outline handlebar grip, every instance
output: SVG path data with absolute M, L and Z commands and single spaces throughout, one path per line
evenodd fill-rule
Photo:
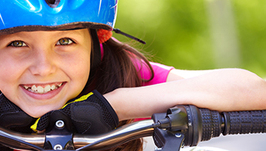
M 213 137 L 218 137 L 221 133 L 222 129 L 221 128 L 222 122 L 222 118 L 218 111 L 213 111 L 206 109 L 200 109 L 199 108 L 202 119 L 202 136 L 201 141 L 205 141 L 209 140 Z
M 260 133 L 266 133 L 266 110 L 258 111 L 243 111 L 227 112 L 223 112 L 219 113 L 219 112 L 201 108 L 198 108 L 192 105 L 184 106 L 187 112 L 188 122 L 188 128 L 185 134 L 184 146 L 195 146 L 201 141 L 206 141 L 211 139 L 211 138 L 220 136 L 220 134 L 226 135 L 229 134 L 237 134 Z
M 258 133 L 265 133 L 266 131 L 266 111 L 264 110 L 260 111 L 250 111 L 230 112 L 223 112 L 223 114 L 225 122 L 225 128 L 223 132 L 223 135 L 232 134 L 239 134 Z

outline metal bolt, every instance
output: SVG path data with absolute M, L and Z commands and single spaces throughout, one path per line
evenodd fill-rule
M 159 148 L 155 147 L 155 151 L 159 151 L 163 149 L 161 148 Z
M 64 126 L 64 121 L 62 120 L 58 120 L 58 122 L 57 120 L 55 124 L 57 128 L 63 128 Z
M 54 150 L 63 150 L 63 147 L 59 144 L 58 144 L 54 146 Z
M 182 134 L 176 133 L 175 136 L 176 137 L 178 138 L 182 137 Z

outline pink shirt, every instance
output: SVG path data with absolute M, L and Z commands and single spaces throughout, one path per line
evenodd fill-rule
M 154 71 L 154 78 L 152 80 L 143 83 L 143 86 L 152 85 L 161 83 L 166 82 L 169 72 L 174 68 L 172 67 L 171 67 L 157 63 L 151 62 L 150 63 Z M 151 73 L 148 67 L 145 63 L 141 63 L 143 64 L 141 66 L 138 62 L 137 64 L 141 78 L 149 80 L 151 76 Z

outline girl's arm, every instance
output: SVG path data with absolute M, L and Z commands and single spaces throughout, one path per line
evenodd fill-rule
M 158 84 L 150 86 L 131 88 L 121 88 L 114 90 L 114 91 L 104 95 L 113 107 L 117 114 L 120 120 L 151 116 L 153 113 L 164 112 L 171 107 L 180 104 L 192 104 L 202 108 L 208 108 L 213 110 L 224 111 L 249 110 L 255 110 L 266 109 L 266 86 L 266 82 L 255 74 L 245 70 L 239 69 L 222 69 L 203 71 L 186 71 L 173 69 L 169 74 L 166 83 Z

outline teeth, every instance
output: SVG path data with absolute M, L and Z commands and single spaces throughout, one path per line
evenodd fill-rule
M 50 85 L 48 85 L 44 88 L 44 92 L 49 92 L 51 90 Z
M 32 87 L 24 86 L 25 89 L 31 92 L 43 94 L 44 93 L 50 92 L 51 91 L 57 89 L 62 86 L 62 83 L 61 83 L 57 85 L 48 85 L 44 87 L 40 86 L 33 85 Z
M 43 93 L 44 92 L 44 88 L 40 86 L 37 87 L 37 92 L 39 93 Z
M 53 84 L 50 88 L 52 89 L 50 90 L 55 90 L 56 88 L 55 84 L 54 86 Z
M 37 87 L 34 85 L 30 88 L 34 91 L 37 91 Z

